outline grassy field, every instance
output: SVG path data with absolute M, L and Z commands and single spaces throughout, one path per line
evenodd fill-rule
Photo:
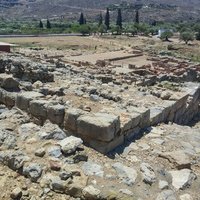
M 78 49 L 91 50 L 96 48 L 105 49 L 105 50 L 110 48 L 109 47 L 105 42 L 97 40 L 93 40 L 91 37 L 71 36 L 57 36 L 53 37 L 30 37 L 10 38 L 1 38 L 0 41 L 5 42 L 16 44 L 23 48 L 36 47 L 42 47 L 56 49 L 70 49 L 74 50 Z

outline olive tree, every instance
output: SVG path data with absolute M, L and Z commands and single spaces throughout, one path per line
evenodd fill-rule
M 188 44 L 189 41 L 193 41 L 194 39 L 194 33 L 189 31 L 183 31 L 185 32 L 181 32 L 180 35 L 180 40 L 182 40 L 186 43 L 184 44 Z
M 161 34 L 160 39 L 164 41 L 169 41 L 169 38 L 173 36 L 173 33 L 170 31 L 166 31 Z

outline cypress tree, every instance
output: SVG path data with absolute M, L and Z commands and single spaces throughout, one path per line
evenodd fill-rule
M 86 18 L 84 18 L 84 24 L 88 23 L 87 22 Z
M 139 10 L 136 10 L 135 22 L 139 24 Z
M 40 20 L 39 24 L 39 28 L 43 28 L 43 24 L 41 20 Z
M 154 19 L 151 25 L 154 26 L 158 25 L 157 24 L 157 23 Z
M 118 9 L 118 13 L 116 25 L 120 27 L 121 30 L 122 28 L 122 18 L 121 9 Z
M 47 28 L 50 29 L 51 29 L 51 24 L 48 18 L 47 21 Z
M 110 28 L 110 17 L 109 8 L 107 8 L 105 19 L 105 24 L 108 31 Z
M 99 22 L 98 26 L 100 27 L 103 23 L 103 18 L 102 13 L 100 13 L 99 18 Z
M 83 13 L 81 13 L 80 16 L 79 20 L 79 24 L 82 25 L 86 23 L 84 17 Z

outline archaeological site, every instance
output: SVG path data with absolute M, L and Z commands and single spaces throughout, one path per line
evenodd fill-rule
M 0 59 L 0 200 L 137 200 L 200 200 L 200 63 L 180 54 L 172 55 L 176 51 L 168 48 L 186 48 L 182 52 L 188 52 L 200 47 L 200 42 L 193 46 L 182 44 L 175 38 L 172 45 L 158 39 L 142 36 L 131 37 L 123 36 L 112 36 L 70 36 L 7 38 L 2 41 L 18 44 L 9 52 L 0 52 Z

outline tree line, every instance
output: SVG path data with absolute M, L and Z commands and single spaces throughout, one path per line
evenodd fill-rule
M 103 16 L 101 12 L 99 16 L 98 27 L 104 26 L 103 28 L 107 31 L 111 29 L 110 24 L 111 24 L 110 15 L 110 11 L 108 7 L 106 10 L 106 12 L 104 20 L 104 24 L 103 21 Z M 116 25 L 118 28 L 119 29 L 123 29 L 123 25 L 122 12 L 120 8 L 118 8 L 117 13 Z M 83 13 L 81 13 L 80 16 L 79 20 L 78 20 L 80 25 L 85 25 L 86 23 L 86 18 L 85 18 Z M 136 10 L 135 19 L 135 23 L 139 24 L 139 10 Z
M 110 11 L 107 7 L 105 17 L 103 17 L 102 13 L 99 14 L 98 19 L 98 26 L 96 27 L 87 25 L 87 22 L 86 17 L 85 17 L 83 12 L 82 11 L 78 20 L 79 26 L 80 24 L 79 30 L 83 35 L 88 34 L 92 32 L 99 32 L 102 34 L 111 30 L 112 33 L 117 32 L 119 35 L 123 28 L 123 25 L 122 12 L 120 8 L 118 9 L 117 14 L 116 25 L 111 27 Z M 135 17 L 135 23 L 138 24 L 139 24 L 139 12 L 140 11 L 136 10 Z M 46 28 L 51 29 L 52 27 L 49 19 L 47 19 L 46 24 Z M 41 19 L 39 23 L 39 28 L 43 29 L 45 27 Z M 133 34 L 133 31 L 132 32 Z
M 80 33 L 83 35 L 97 34 L 99 35 L 108 34 L 119 35 L 121 34 L 129 36 L 141 35 L 148 36 L 158 35 L 159 30 L 165 30 L 160 37 L 163 41 L 169 41 L 175 32 L 177 37 L 178 33 L 181 40 L 184 40 L 186 44 L 195 39 L 200 40 L 200 27 L 199 22 L 184 22 L 170 23 L 166 22 L 156 21 L 155 20 L 150 23 L 144 23 L 140 18 L 141 15 L 140 10 L 135 10 L 135 15 L 133 18 L 132 22 L 125 22 L 123 19 L 123 10 L 119 8 L 116 11 L 116 20 L 111 19 L 110 11 L 107 7 L 105 14 L 101 13 L 91 22 L 90 20 L 86 21 L 85 13 L 81 13 L 77 18 L 76 22 L 74 21 L 68 22 L 62 18 L 61 20 L 55 20 L 47 18 L 48 19 L 43 19 L 38 22 L 38 20 L 14 21 L 15 20 L 10 21 L 6 19 L 0 19 L 0 34 L 42 34 L 57 33 L 55 34 L 64 33 Z

